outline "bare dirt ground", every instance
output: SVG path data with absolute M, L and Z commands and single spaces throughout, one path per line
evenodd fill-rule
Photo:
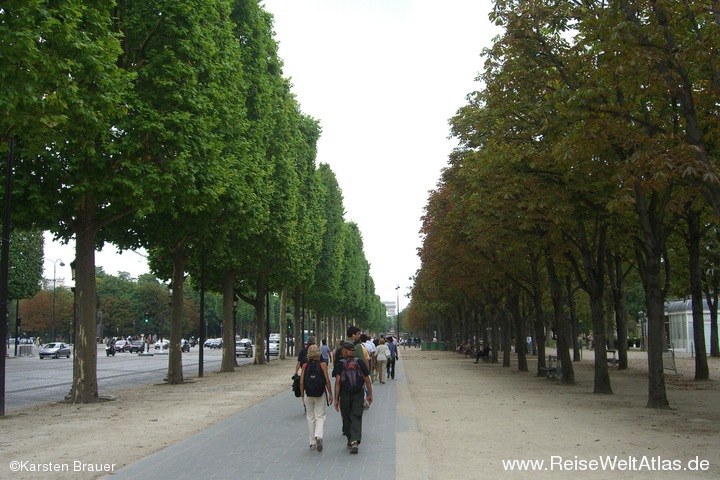
M 412 444 L 411 435 L 400 435 L 411 442 L 405 458 L 398 454 L 398 472 L 407 469 L 415 473 L 403 473 L 397 478 L 579 478 L 609 478 L 621 473 L 623 479 L 670 478 L 720 478 L 720 359 L 709 358 L 712 381 L 694 382 L 694 359 L 689 357 L 676 358 L 680 375 L 666 374 L 666 381 L 670 410 L 646 409 L 648 387 L 646 353 L 630 351 L 629 370 L 610 369 L 613 395 L 593 395 L 593 352 L 583 351 L 585 360 L 574 364 L 577 385 L 566 385 L 526 372 L 518 372 L 516 363 L 505 369 L 500 364 L 480 363 L 453 352 L 408 350 L 401 353 L 408 379 L 408 387 L 397 413 L 416 417 L 422 445 Z M 507 461 L 544 461 L 533 471 L 508 471 Z M 531 373 L 535 371 L 537 358 L 529 360 Z
M 496 364 L 478 363 L 454 352 L 399 350 L 408 382 L 397 381 L 397 479 L 516 478 L 575 478 L 608 478 L 621 472 L 624 479 L 665 478 L 720 478 L 720 359 L 710 359 L 712 381 L 693 382 L 693 358 L 678 358 L 679 377 L 669 373 L 666 381 L 671 410 L 653 410 L 645 408 L 647 397 L 646 363 L 642 352 L 633 352 L 628 371 L 611 370 L 613 395 L 592 395 L 592 356 L 585 350 L 585 360 L 575 364 L 577 385 L 569 386 Z M 17 479 L 48 478 L 48 473 L 12 473 L 11 461 L 72 463 L 77 460 L 94 464 L 131 463 L 289 388 L 294 358 L 265 365 L 238 367 L 234 373 L 207 373 L 180 386 L 155 385 L 112 392 L 113 400 L 90 405 L 46 404 L 6 412 L 0 419 L 0 478 Z M 536 472 L 508 471 L 503 461 L 536 460 L 545 462 Z M 73 473 L 72 479 L 99 479 L 105 473 Z M 613 468 L 594 464 L 615 459 Z M 535 370 L 535 359 L 530 359 L 530 371 Z

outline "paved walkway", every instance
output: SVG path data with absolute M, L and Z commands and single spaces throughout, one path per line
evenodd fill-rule
M 309 449 L 307 423 L 301 401 L 289 390 L 237 414 L 203 431 L 125 467 L 106 478 L 114 480 L 119 479 L 171 478 L 176 479 L 308 479 L 395 479 L 396 449 L 396 417 L 397 385 L 407 383 L 402 362 L 396 362 L 396 380 L 387 380 L 385 384 L 374 383 L 374 404 L 363 414 L 363 440 L 358 454 L 350 454 L 341 431 L 343 421 L 332 405 L 328 407 L 324 432 L 324 450 L 320 453 Z M 400 425 L 401 432 L 406 427 Z

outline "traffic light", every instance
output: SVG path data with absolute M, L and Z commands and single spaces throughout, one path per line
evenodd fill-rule
M 146 324 L 149 323 L 149 312 L 145 312 L 144 317 L 144 321 Z
M 287 326 L 288 332 L 291 332 L 292 328 L 292 321 L 291 319 L 287 319 Z

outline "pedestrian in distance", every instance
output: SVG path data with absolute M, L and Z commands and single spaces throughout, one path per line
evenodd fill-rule
M 378 379 L 381 384 L 385 383 L 384 379 L 386 378 L 385 373 L 386 366 L 390 353 L 389 349 L 385 342 L 383 338 L 379 339 L 376 353 L 377 365 L 377 369 Z
M 301 396 L 306 407 L 306 416 L 309 430 L 310 448 L 322 453 L 323 447 L 323 432 L 326 415 L 326 406 L 333 402 L 332 386 L 329 377 L 327 364 L 321 360 L 321 351 L 317 345 L 310 345 L 308 349 L 307 357 L 308 361 L 302 367 L 300 378 L 300 386 Z
M 328 367 L 330 363 L 334 363 L 332 350 L 330 348 L 327 344 L 327 339 L 322 339 L 320 348 L 321 354 L 321 360 L 325 362 Z
M 386 370 L 388 379 L 394 379 L 395 373 L 395 362 L 399 358 L 397 346 L 394 342 L 394 337 L 388 337 L 387 342 L 387 346 L 390 352 L 390 356 L 387 361 L 387 365 Z
M 342 357 L 339 361 L 336 360 L 333 376 L 335 377 L 335 410 L 341 412 L 342 422 L 342 431 L 347 440 L 347 447 L 352 455 L 357 453 L 362 440 L 362 430 L 363 402 L 365 395 L 363 385 L 367 390 L 367 403 L 371 405 L 373 400 L 372 391 L 372 384 L 370 380 L 370 373 L 363 359 L 356 355 L 354 343 L 344 342 L 340 349 Z

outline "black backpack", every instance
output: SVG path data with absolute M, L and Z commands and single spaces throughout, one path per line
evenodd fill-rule
M 319 362 L 311 361 L 306 364 L 303 383 L 305 393 L 310 397 L 321 397 L 325 391 L 326 381 L 322 368 Z
M 357 357 L 346 358 L 340 361 L 343 363 L 343 369 L 340 375 L 340 385 L 343 390 L 349 393 L 357 393 L 363 390 L 364 384 L 364 376 Z

